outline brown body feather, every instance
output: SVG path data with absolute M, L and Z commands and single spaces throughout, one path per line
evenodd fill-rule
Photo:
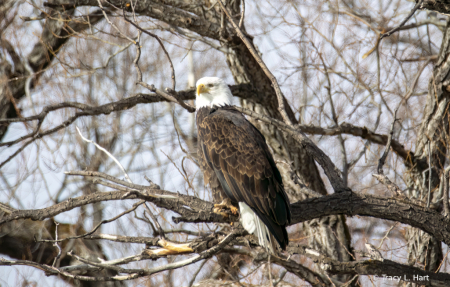
M 290 221 L 291 214 L 289 207 L 289 200 L 284 190 L 281 176 L 276 166 L 263 135 L 239 112 L 231 106 L 210 108 L 205 106 L 197 111 L 197 123 L 199 138 L 198 150 L 200 161 L 200 165 L 204 173 L 205 184 L 209 184 L 214 191 L 221 193 L 221 197 L 229 197 L 233 203 L 245 202 L 265 224 L 284 250 L 288 242 L 286 226 Z

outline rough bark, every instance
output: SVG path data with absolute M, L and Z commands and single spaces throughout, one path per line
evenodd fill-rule
M 426 9 L 438 12 L 444 14 L 450 14 L 450 1 L 448 0 L 424 0 L 420 8 Z M 420 0 L 416 0 L 417 3 Z
M 429 169 L 427 172 L 428 165 L 419 165 L 412 169 L 407 178 L 408 188 L 407 193 L 409 197 L 419 199 L 427 203 L 428 193 L 431 192 L 431 202 L 437 202 L 442 199 L 443 194 L 439 191 L 440 177 L 444 168 L 447 152 L 449 123 L 448 118 L 448 111 L 450 100 L 450 93 L 448 90 L 449 83 L 450 61 L 447 54 L 450 52 L 450 27 L 448 22 L 444 33 L 440 52 L 429 83 L 428 93 L 423 118 L 418 135 L 414 157 L 419 161 L 425 163 L 431 162 L 431 188 L 429 188 Z M 437 269 L 443 258 L 441 242 L 434 237 L 424 232 L 414 228 L 408 228 L 405 236 L 408 242 L 408 250 L 409 254 L 408 258 L 409 264 L 413 265 L 417 263 L 425 266 L 425 270 L 434 271 Z

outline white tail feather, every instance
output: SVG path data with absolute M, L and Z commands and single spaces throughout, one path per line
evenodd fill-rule
M 266 249 L 269 253 L 274 254 L 274 250 L 273 245 L 271 241 L 272 237 L 267 227 L 257 215 L 251 209 L 248 205 L 242 202 L 239 202 L 240 214 L 240 221 L 243 226 L 249 233 L 254 234 L 258 237 L 259 244 Z

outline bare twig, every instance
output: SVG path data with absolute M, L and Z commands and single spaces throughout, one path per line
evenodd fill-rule
M 394 117 L 392 122 L 390 131 L 387 142 L 386 147 L 382 155 L 379 160 L 377 168 L 377 172 L 382 175 L 384 174 L 383 169 L 386 159 L 388 155 L 392 140 L 392 138 L 394 130 L 395 123 L 398 119 L 396 117 L 399 106 L 398 106 L 394 112 Z
M 331 91 L 332 88 L 327 66 L 321 52 L 315 46 L 312 41 L 311 44 L 313 46 L 321 60 L 324 70 L 327 82 L 328 85 L 324 87 L 327 89 L 328 100 L 330 103 L 330 107 L 332 115 L 332 118 L 334 122 L 335 126 L 339 126 L 338 119 L 335 108 Z M 339 134 L 338 137 L 341 149 L 342 157 L 342 177 L 345 185 L 347 185 L 348 178 L 349 166 L 347 159 L 347 154 L 346 150 L 345 141 L 341 134 Z
M 274 282 L 274 287 L 278 286 L 279 283 L 282 282 L 282 281 L 286 275 L 287 274 L 287 270 L 283 270 L 280 275 L 278 279 Z
M 34 138 L 26 142 L 18 149 L 11 155 L 5 160 L 4 161 L 0 163 L 0 168 L 1 168 L 7 163 L 12 160 L 15 156 L 22 152 L 26 147 L 34 141 Z
M 137 278 L 144 276 L 144 275 L 135 274 L 133 275 L 125 275 L 127 276 L 119 275 L 113 276 L 95 277 L 76 275 L 72 274 L 60 268 L 53 267 L 48 265 L 36 263 L 37 262 L 26 260 L 7 260 L 3 258 L 0 258 L 0 265 L 5 266 L 29 266 L 37 268 L 46 272 L 49 274 L 56 275 L 60 274 L 66 277 L 79 280 L 90 281 L 122 281 L 129 280 Z
M 428 178 L 428 192 L 427 201 L 427 205 L 428 209 L 430 207 L 431 195 L 431 181 L 432 173 L 431 156 L 431 152 L 430 141 L 428 141 L 428 156 L 429 166 L 428 171 L 429 169 Z
M 149 183 L 151 187 L 154 187 L 159 189 L 160 187 L 160 186 L 156 184 L 145 175 L 144 174 L 144 179 Z
M 345 287 L 354 286 L 353 283 L 356 282 L 356 281 L 359 276 L 358 274 L 356 275 L 355 275 L 349 280 L 340 287 Z
M 124 174 L 125 177 L 129 183 L 133 183 L 122 165 L 111 153 L 101 146 L 95 142 L 84 137 L 78 127 L 76 125 L 76 129 L 78 133 L 83 140 L 84 141 L 89 143 L 93 143 L 98 149 L 102 151 L 110 157 L 119 167 Z
M 413 95 L 414 91 L 415 88 L 421 75 L 424 70 L 428 65 L 431 61 L 431 59 L 428 59 L 425 63 L 419 70 L 414 79 L 410 89 L 405 96 L 404 96 L 402 101 L 405 103 L 407 102 L 409 98 Z
M 394 130 L 395 123 L 398 119 L 396 118 L 397 112 L 399 108 L 401 103 L 397 106 L 397 107 L 394 112 L 393 119 L 385 150 L 384 151 L 378 162 L 377 170 L 377 174 L 373 174 L 373 176 L 379 180 L 379 181 L 385 185 L 393 192 L 398 196 L 402 196 L 402 192 L 399 187 L 395 184 L 384 174 L 383 167 L 387 158 L 391 144 Z
M 104 8 L 101 3 L 103 1 L 99 0 L 98 1 L 98 3 L 101 10 L 106 20 L 121 36 L 122 37 L 126 39 L 132 43 L 136 44 L 136 41 L 135 41 L 120 31 L 120 29 L 113 23 L 110 20 L 106 13 Z
M 384 241 L 388 236 L 391 231 L 397 226 L 398 222 L 395 223 L 395 224 L 390 227 L 390 228 L 383 237 L 380 242 L 379 247 L 378 245 L 377 249 L 380 249 Z
M 438 55 L 432 55 L 430 56 L 426 56 L 414 58 L 404 59 L 399 60 L 402 62 L 410 62 L 425 61 L 429 61 L 434 62 L 438 59 Z
M 231 53 L 227 47 L 219 45 L 216 42 L 212 41 L 208 38 L 199 36 L 199 35 L 192 32 L 188 30 L 175 26 L 171 25 L 170 27 L 163 27 L 165 26 L 160 27 L 160 29 L 164 29 L 169 31 L 173 33 L 173 32 L 177 32 L 178 34 L 183 36 L 193 42 L 198 41 L 202 42 L 211 47 L 225 54 Z M 218 3 L 216 2 L 215 1 L 214 5 Z
M 397 31 L 400 30 L 401 27 L 405 25 L 407 21 L 411 18 L 418 9 L 422 9 L 421 6 L 423 0 L 419 0 L 408 15 L 400 24 L 400 25 L 393 29 L 381 35 L 380 39 L 383 39 L 384 37 L 388 37 Z
M 245 15 L 245 0 L 242 0 L 241 3 L 242 7 L 241 16 L 238 27 L 242 29 L 243 24 Z
M 443 196 L 444 214 L 446 217 L 450 215 L 449 200 L 449 177 L 450 167 L 447 167 L 444 172 L 443 180 L 444 182 L 444 194 Z
M 149 215 L 152 219 L 158 229 L 159 236 L 162 236 L 160 237 L 165 238 L 165 233 L 158 221 L 154 214 L 151 211 L 149 207 L 145 203 L 145 208 L 146 208 Z
M 172 95 L 164 92 L 158 89 L 153 85 L 149 85 L 142 80 L 142 74 L 141 70 L 139 66 L 139 61 L 141 53 L 140 38 L 140 33 L 144 32 L 155 36 L 162 46 L 165 52 L 167 53 L 162 43 L 159 38 L 155 35 L 142 29 L 139 26 L 138 39 L 135 44 L 136 48 L 136 56 L 133 62 L 138 75 L 137 77 L 138 79 L 136 83 L 165 98 L 167 101 L 177 103 L 179 104 L 189 112 L 191 113 L 195 112 L 195 108 L 187 104 L 177 96 L 176 92 L 172 89 Z M 173 75 L 173 87 L 175 84 L 175 78 L 174 74 L 173 65 L 168 54 L 166 54 L 169 59 L 170 64 L 172 68 Z M 136 25 L 125 18 L 125 13 L 124 17 L 130 24 Z
M 199 273 L 203 268 L 204 266 L 208 261 L 209 260 L 204 260 L 200 265 L 196 272 L 194 274 L 188 285 L 190 287 L 194 284 L 196 278 Z
M 99 223 L 90 231 L 82 235 L 81 235 L 70 237 L 59 239 L 58 240 L 57 236 L 55 240 L 40 240 L 36 242 L 52 242 L 56 244 L 63 241 L 72 239 L 76 239 L 85 237 L 91 235 L 103 224 L 112 222 L 118 219 L 124 215 L 129 213 L 135 210 L 141 205 L 145 203 L 145 200 L 142 200 L 132 205 L 134 206 L 133 207 L 108 220 L 103 220 Z
M 126 17 L 125 11 L 123 8 L 123 16 L 124 20 L 132 25 L 140 31 L 156 39 L 160 45 L 169 62 L 171 69 L 171 70 L 172 90 L 176 91 L 176 83 L 175 72 L 173 64 L 169 54 L 160 38 L 155 34 L 152 33 L 145 30 L 135 23 L 131 21 Z
M 27 59 L 25 62 L 24 60 L 24 66 L 26 69 L 29 75 L 25 82 L 25 91 L 26 97 L 27 97 L 30 104 L 30 106 L 33 112 L 33 113 L 37 114 L 36 113 L 33 101 L 31 95 L 30 86 L 31 88 L 31 81 L 33 80 L 34 76 L 33 74 L 34 72 L 29 63 Z
M 72 75 L 68 78 L 73 78 L 82 76 L 86 75 L 90 75 L 94 73 L 95 73 L 95 71 L 103 69 L 106 69 L 112 59 L 116 56 L 129 48 L 133 43 L 132 44 L 131 42 L 126 45 L 117 50 L 117 51 L 109 56 L 106 60 L 104 64 L 96 67 L 88 68 L 90 69 L 86 72 L 82 72 L 74 75 Z
M 436 270 L 435 273 L 438 273 L 443 263 L 446 262 L 446 259 L 448 255 L 450 252 L 450 250 L 448 250 L 446 254 L 442 260 L 440 264 Z
M 337 240 L 348 254 L 356 261 L 356 258 L 355 257 L 348 249 L 341 241 L 337 235 L 334 230 L 331 230 L 333 234 Z
M 330 282 L 333 287 L 336 287 L 335 283 L 333 281 L 329 276 L 328 273 L 325 272 L 325 275 Z
M 172 90 L 169 90 L 171 94 L 167 93 L 164 92 L 158 89 L 153 85 L 149 85 L 142 82 L 138 83 L 151 91 L 156 93 L 156 94 L 161 96 L 165 98 L 170 102 L 178 103 L 190 113 L 194 113 L 196 110 L 195 108 L 186 103 L 181 100 L 180 100 L 178 96 L 175 97 L 176 93 Z
M 58 243 L 59 242 L 58 235 L 58 229 L 59 223 L 55 222 L 54 221 L 55 225 L 55 240 L 53 245 L 58 248 L 58 253 L 56 257 L 55 257 L 53 262 L 52 267 L 55 267 L 57 262 L 61 256 L 61 252 L 62 252 L 61 248 Z
M 169 192 L 164 192 L 167 194 L 151 194 L 150 192 L 158 191 L 158 190 L 162 191 L 158 185 L 152 184 L 149 190 L 148 186 L 139 185 L 131 183 L 121 180 L 117 178 L 101 172 L 91 171 L 68 171 L 64 173 L 68 175 L 90 176 L 94 176 L 103 178 L 113 182 L 130 188 L 134 191 L 144 192 L 146 196 L 158 198 L 175 199 L 179 198 L 175 193 Z M 116 186 L 109 186 L 113 188 L 119 188 Z
M 269 253 L 268 258 L 268 262 L 267 260 L 268 268 L 268 273 L 270 285 L 268 285 L 273 287 L 274 286 L 273 283 L 271 269 L 271 263 L 270 258 L 271 260 L 271 256 Z

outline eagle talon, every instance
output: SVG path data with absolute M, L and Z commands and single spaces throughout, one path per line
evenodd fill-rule
M 217 213 L 222 214 L 222 212 L 216 212 L 216 210 L 225 209 L 229 209 L 233 215 L 237 215 L 238 213 L 238 208 L 234 207 L 229 199 L 225 199 L 219 204 L 214 204 L 214 212 Z
M 222 208 L 218 207 L 215 207 L 213 210 L 214 213 L 221 215 L 225 218 L 227 218 L 230 216 L 227 213 L 222 211 Z

